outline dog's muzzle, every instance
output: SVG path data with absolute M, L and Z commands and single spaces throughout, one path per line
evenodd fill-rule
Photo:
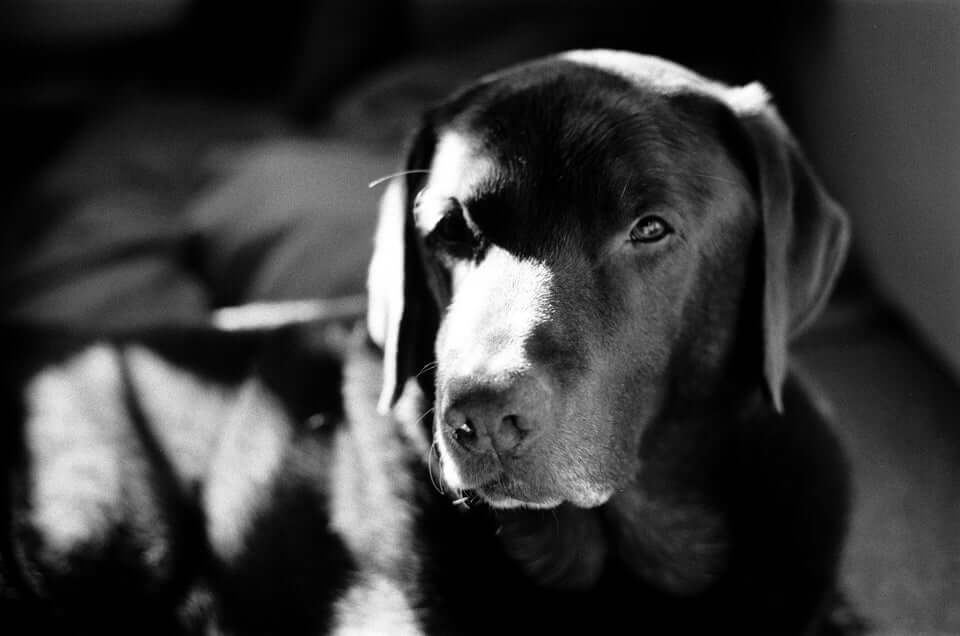
M 441 384 L 438 402 L 440 406 L 436 422 L 439 446 L 444 477 L 449 486 L 461 491 L 470 490 L 495 507 L 553 507 L 563 499 L 549 487 L 541 454 L 554 424 L 552 396 L 545 382 L 525 373 L 513 373 L 498 379 L 479 376 L 460 377 Z

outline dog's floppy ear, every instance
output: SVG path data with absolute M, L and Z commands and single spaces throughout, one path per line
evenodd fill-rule
M 438 322 L 438 310 L 427 283 L 424 263 L 413 215 L 413 203 L 423 181 L 423 173 L 428 170 L 436 141 L 432 126 L 426 121 L 414 138 L 408 153 L 405 172 L 391 180 L 381 200 L 373 254 L 368 272 L 367 287 L 368 294 L 367 327 L 371 338 L 384 352 L 383 384 L 378 407 L 381 413 L 387 413 L 397 401 L 408 379 L 415 376 L 433 359 L 433 342 Z
M 823 308 L 844 261 L 849 239 L 848 221 L 843 209 L 829 196 L 807 162 L 792 135 L 774 107 L 766 90 L 757 83 L 728 91 L 726 98 L 746 133 L 753 151 L 755 175 L 762 218 L 764 273 L 762 306 L 763 344 L 763 373 L 770 399 L 777 410 L 782 412 L 782 388 L 787 372 L 787 349 L 789 341 L 813 321 Z

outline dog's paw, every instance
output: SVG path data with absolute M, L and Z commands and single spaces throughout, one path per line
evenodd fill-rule
M 498 512 L 499 536 L 506 553 L 519 564 L 525 573 L 544 586 L 560 589 L 585 589 L 596 583 L 603 571 L 608 551 L 607 544 L 600 522 L 595 511 L 576 508 L 567 504 L 551 510 L 511 510 Z

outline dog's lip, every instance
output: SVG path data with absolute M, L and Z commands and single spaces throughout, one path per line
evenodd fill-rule
M 563 498 L 549 495 L 535 495 L 526 491 L 522 485 L 506 476 L 500 475 L 469 489 L 493 507 L 506 509 L 511 508 L 525 508 L 546 509 L 553 508 L 564 502 Z

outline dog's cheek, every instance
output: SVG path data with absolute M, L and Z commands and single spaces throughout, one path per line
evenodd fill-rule
M 617 344 L 622 353 L 606 364 L 602 364 L 595 376 L 592 401 L 597 405 L 596 419 L 604 423 L 605 447 L 610 455 L 607 462 L 617 462 L 618 472 L 629 472 L 628 478 L 632 476 L 637 464 L 642 436 L 660 412 L 668 385 L 668 356 L 662 345 L 637 347 L 633 333 Z
M 627 265 L 608 269 L 604 274 L 604 287 L 607 295 L 618 297 L 617 303 L 604 303 L 606 314 L 597 331 L 602 335 L 594 339 L 590 347 L 595 369 L 598 402 L 606 407 L 615 426 L 614 434 L 620 445 L 626 444 L 636 449 L 643 432 L 659 411 L 670 384 L 672 351 L 676 350 L 683 300 L 689 291 L 692 265 L 684 259 L 673 258 L 640 273 Z
M 575 382 L 568 382 L 559 396 L 563 402 L 557 410 L 562 414 L 554 423 L 543 453 L 545 458 L 543 471 L 549 475 L 567 500 L 581 507 L 595 507 L 603 504 L 616 492 L 627 485 L 639 469 L 639 445 L 642 432 L 657 410 L 662 395 L 654 372 L 631 356 L 619 357 L 627 349 L 621 346 L 610 351 L 592 349 Z
M 591 403 L 590 410 L 582 410 L 565 421 L 558 433 L 558 439 L 551 455 L 551 465 L 558 488 L 564 492 L 567 500 L 580 507 L 589 508 L 605 504 L 611 497 L 629 486 L 641 469 L 640 444 L 642 435 L 655 415 L 660 397 L 659 390 L 637 378 L 631 379 L 605 377 L 599 381 L 606 385 L 587 392 L 590 397 L 577 399 L 576 394 L 570 397 L 572 402 Z
M 539 472 L 565 500 L 581 508 L 593 508 L 603 504 L 628 482 L 629 478 L 636 470 L 636 453 L 619 437 L 615 422 L 607 411 L 601 409 L 600 413 L 587 411 L 570 415 L 557 424 L 557 428 L 549 441 L 541 450 L 542 459 Z M 571 400 L 576 401 L 575 394 Z

